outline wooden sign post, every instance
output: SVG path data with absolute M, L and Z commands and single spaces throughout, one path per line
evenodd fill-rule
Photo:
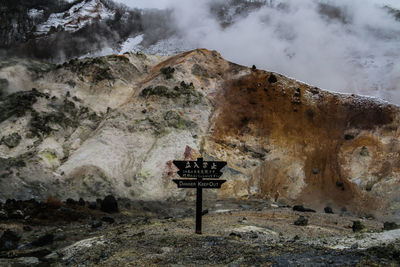
M 223 161 L 204 161 L 203 158 L 198 158 L 197 161 L 173 161 L 174 165 L 179 169 L 178 174 L 181 178 L 197 178 L 195 179 L 172 179 L 177 184 L 178 188 L 197 188 L 196 201 L 196 233 L 201 235 L 202 221 L 202 189 L 205 188 L 212 189 L 216 189 L 221 188 L 221 185 L 227 180 L 217 180 L 214 178 L 220 178 L 222 174 L 221 170 L 227 163 Z

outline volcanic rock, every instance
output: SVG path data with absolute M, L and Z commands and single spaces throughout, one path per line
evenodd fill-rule
M 400 227 L 400 225 L 399 225 L 394 222 L 384 222 L 383 229 L 384 230 L 386 231 L 391 230 L 399 229 Z
M 9 135 L 2 138 L 0 144 L 1 142 L 4 143 L 7 147 L 12 148 L 17 147 L 19 144 L 21 140 L 21 136 L 17 133 L 13 133 Z
M 80 198 L 78 202 L 78 205 L 81 206 L 85 206 L 86 203 L 83 198 Z
M 115 222 L 115 220 L 113 218 L 109 217 L 102 217 L 101 220 L 102 221 L 106 222 L 111 224 Z
M 12 214 L 9 214 L 9 218 L 14 219 L 23 219 L 24 217 L 24 213 L 20 210 L 16 210 L 10 213 Z
M 31 246 L 36 247 L 40 247 L 48 245 L 52 243 L 53 243 L 54 239 L 54 235 L 52 234 L 44 234 L 40 236 L 39 237 L 39 238 L 31 242 Z
M 91 226 L 93 229 L 98 228 L 102 226 L 102 222 L 100 221 L 94 220 L 93 222 L 92 220 Z
M 52 234 L 45 234 L 43 235 L 42 235 L 37 239 L 32 242 L 31 243 L 32 246 L 37 247 L 45 246 L 50 244 L 53 243 L 54 239 L 54 235 Z
M 8 219 L 8 216 L 6 211 L 4 210 L 0 210 L 0 220 L 4 220 Z
M 3 234 L 0 239 L 0 251 L 6 251 L 15 249 L 18 247 L 18 243 L 21 238 L 21 234 L 18 233 L 10 230 L 6 230 Z
M 324 208 L 324 212 L 329 214 L 333 214 L 333 211 L 331 207 L 328 206 Z
M 119 211 L 118 206 L 117 200 L 116 200 L 114 196 L 110 195 L 108 195 L 102 200 L 101 205 L 101 210 L 108 213 L 114 213 Z
M 308 224 L 308 219 L 303 216 L 299 216 L 299 217 L 294 223 L 295 225 L 300 226 L 307 226 Z
M 353 232 L 359 232 L 365 230 L 363 229 L 367 229 L 366 228 L 363 222 L 359 221 L 353 221 L 353 223 L 352 228 Z
M 89 202 L 88 208 L 91 209 L 95 210 L 96 208 L 97 210 L 97 202 L 91 201 L 93 202 Z
M 304 212 L 316 212 L 315 210 L 308 208 L 306 208 L 301 205 L 296 205 L 291 208 L 295 211 Z

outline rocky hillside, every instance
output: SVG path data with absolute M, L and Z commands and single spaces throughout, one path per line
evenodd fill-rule
M 143 50 L 156 51 L 161 54 L 167 54 L 177 50 L 186 51 L 185 46 L 180 49 L 176 48 L 179 44 L 173 18 L 170 10 L 159 10 L 155 9 L 143 10 L 128 7 L 110 0 L 82 0 L 68 1 L 64 0 L 52 1 L 42 0 L 26 1 L 16 1 L 6 0 L 0 8 L 0 54 L 22 56 L 59 62 L 93 53 L 99 53 L 102 49 L 119 51 L 128 45 L 130 50 L 139 48 Z M 265 5 L 264 1 L 231 0 L 224 3 L 216 3 L 209 6 L 212 13 L 222 26 L 226 27 L 239 18 L 247 16 L 250 12 Z M 140 38 L 139 42 L 132 47 L 130 41 L 135 38 Z M 171 47 L 166 47 L 164 42 L 171 43 Z
M 94 199 L 110 194 L 125 198 L 149 200 L 192 199 L 195 191 L 185 189 L 179 190 L 171 180 L 177 177 L 172 159 L 194 159 L 201 155 L 208 160 L 218 159 L 229 162 L 223 176 L 227 181 L 220 190 L 207 190 L 206 198 L 259 198 L 277 201 L 282 204 L 302 204 L 317 209 L 329 206 L 359 215 L 385 215 L 399 219 L 400 203 L 400 108 L 374 99 L 351 95 L 331 93 L 274 73 L 238 65 L 224 60 L 217 52 L 199 49 L 170 57 L 151 56 L 140 53 L 72 60 L 61 65 L 53 65 L 36 61 L 10 60 L 0 62 L 0 74 L 2 94 L 0 102 L 0 199 L 15 198 L 21 199 L 42 198 L 52 195 L 64 199 L 68 197 Z

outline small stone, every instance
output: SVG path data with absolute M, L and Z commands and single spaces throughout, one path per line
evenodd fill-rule
M 0 210 L 0 220 L 7 220 L 8 219 L 8 215 L 6 211 L 2 210 Z
M 24 227 L 23 225 L 23 230 L 27 232 L 29 232 L 33 230 L 32 227 L 31 227 L 27 225 L 25 225 Z
M 93 222 L 92 220 L 92 225 L 91 225 L 93 229 L 98 228 L 102 226 L 102 222 L 100 221 L 94 220 Z
M 24 219 L 24 213 L 20 210 L 16 210 L 14 211 L 10 214 L 9 215 L 10 218 L 13 219 Z
M 242 237 L 239 233 L 233 232 L 232 231 L 229 235 L 229 236 L 238 238 L 242 238 Z
M 75 199 L 69 198 L 66 200 L 66 204 L 69 206 L 73 206 L 77 204 L 77 201 L 73 200 Z
M 119 211 L 118 206 L 117 200 L 116 200 L 114 196 L 110 195 L 108 195 L 102 200 L 101 205 L 101 210 L 108 213 L 114 213 Z
M 357 249 L 359 246 L 359 244 L 357 243 L 353 243 L 355 244 L 352 244 L 350 248 L 353 249 Z
M 360 155 L 363 156 L 369 156 L 369 152 L 367 148 L 364 146 L 363 146 L 360 152 Z
M 268 79 L 268 82 L 271 83 L 276 83 L 277 81 L 277 79 L 275 75 L 273 74 L 271 74 Z
M 7 136 L 4 136 L 1 140 L 1 142 L 5 144 L 10 149 L 18 146 L 21 140 L 21 136 L 17 133 L 13 133 Z
M 384 231 L 399 229 L 400 227 L 400 225 L 398 225 L 394 222 L 384 222 L 383 230 L 386 230 Z
M 360 221 L 353 221 L 353 223 L 352 228 L 353 232 L 359 232 L 365 229 L 366 228 L 364 224 Z
M 97 209 L 97 202 L 92 201 L 93 202 L 90 202 L 88 207 L 90 207 L 88 208 L 94 210 Z
M 241 223 L 243 222 L 247 222 L 247 218 L 245 217 L 242 218 L 237 221 Z
M 258 234 L 255 232 L 251 232 L 250 237 L 250 238 L 254 239 L 258 238 Z
M 336 181 L 336 186 L 340 188 L 344 191 L 344 183 L 341 181 Z
M 54 239 L 54 235 L 52 234 L 44 234 L 37 239 L 32 242 L 31 243 L 32 246 L 37 247 L 45 246 L 50 244 L 53 243 Z
M 333 214 L 333 211 L 331 207 L 328 206 L 324 208 L 324 212 L 328 214 Z
M 63 241 L 67 239 L 67 236 L 63 233 L 59 233 L 54 236 L 54 241 Z
M 85 206 L 86 203 L 83 198 L 80 198 L 78 202 L 78 205 L 81 206 Z
M 294 223 L 295 225 L 300 226 L 304 226 L 308 225 L 308 219 L 303 216 L 299 216 L 299 217 Z
M 111 224 L 115 222 L 115 220 L 113 218 L 109 217 L 102 217 L 101 220 L 102 221 L 106 222 Z
M 21 234 L 18 233 L 10 230 L 6 230 L 3 234 L 0 239 L 0 251 L 6 251 L 15 249 L 18 247 L 18 243 L 21 238 Z
M 345 140 L 350 140 L 354 139 L 354 136 L 349 134 L 347 134 L 344 136 Z
M 372 214 L 366 214 L 366 219 L 373 220 L 375 219 L 375 216 Z
M 301 205 L 296 205 L 292 208 L 294 211 L 305 212 L 316 212 L 315 210 L 308 208 L 306 208 Z

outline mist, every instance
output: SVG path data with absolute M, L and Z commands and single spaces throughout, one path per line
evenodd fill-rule
M 264 6 L 240 15 L 224 24 L 212 11 L 212 5 L 218 4 L 227 6 L 234 1 L 214 0 L 197 1 L 193 0 L 169 0 L 159 6 L 154 2 L 148 2 L 147 8 L 166 7 L 172 10 L 174 26 L 178 35 L 188 48 L 205 48 L 219 51 L 228 60 L 248 66 L 255 65 L 261 69 L 277 72 L 327 90 L 374 96 L 400 105 L 400 23 L 383 7 L 387 4 L 397 9 L 396 2 L 388 1 L 356 0 L 348 1 L 340 0 L 322 1 L 308 0 L 264 1 Z

